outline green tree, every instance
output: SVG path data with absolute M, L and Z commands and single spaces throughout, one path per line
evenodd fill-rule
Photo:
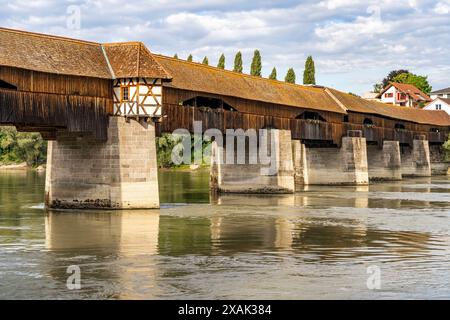
M 261 72 L 262 68 L 261 57 L 259 50 L 255 50 L 254 53 L 251 66 L 251 75 L 261 77 Z
M 225 69 L 225 56 L 226 55 L 222 54 L 219 59 L 217 67 L 221 69 Z
M 177 53 L 175 53 L 174 58 L 177 59 L 178 59 L 178 57 Z
M 38 165 L 44 163 L 46 160 L 47 145 L 39 133 L 19 133 L 14 127 L 0 127 L 0 162 L 5 163 L 16 163 L 25 162 L 29 165 Z
M 303 76 L 303 84 L 308 85 L 308 84 L 313 85 L 317 84 L 316 83 L 315 78 L 315 65 L 312 57 L 311 55 L 307 57 L 305 64 L 305 68 Z
M 270 73 L 269 78 L 269 79 L 276 80 L 277 80 L 277 71 L 275 67 L 272 69 L 271 75 Z
M 192 62 L 193 58 L 191 53 L 187 59 L 187 61 Z
M 450 161 L 450 134 L 448 137 L 448 140 L 444 143 L 442 147 L 445 153 L 445 157 L 446 161 Z
M 233 71 L 241 73 L 243 72 L 243 68 L 242 55 L 240 51 L 236 54 L 234 61 L 234 66 Z
M 390 81 L 391 83 L 395 77 L 401 74 L 405 73 L 409 73 L 409 71 L 405 69 L 400 69 L 396 70 L 393 70 L 389 72 L 389 73 L 381 82 L 374 85 L 374 92 L 380 93 L 385 87 L 389 85 Z
M 393 82 L 409 84 L 413 85 L 423 92 L 427 94 L 429 94 L 432 90 L 432 88 L 428 81 L 427 76 L 423 76 L 417 75 L 410 73 L 402 73 L 393 78 Z
M 207 57 L 205 56 L 202 62 L 202 64 L 207 65 L 209 65 L 209 61 Z
M 285 77 L 285 82 L 295 84 L 296 78 L 295 72 L 293 68 L 289 68 Z

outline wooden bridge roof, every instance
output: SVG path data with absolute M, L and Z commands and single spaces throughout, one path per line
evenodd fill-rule
M 348 111 L 375 115 L 423 124 L 428 124 L 440 126 L 450 126 L 450 116 L 444 111 L 425 110 L 389 105 L 379 102 L 366 100 L 331 88 L 304 86 L 247 75 L 197 63 L 159 55 L 154 55 L 155 59 L 173 76 L 172 82 L 166 84 L 166 86 L 185 90 L 196 91 L 227 96 L 230 96 L 288 106 L 334 112 L 344 114 Z
M 329 89 L 332 94 L 346 107 L 348 111 L 382 116 L 390 118 L 413 122 L 421 124 L 428 124 L 440 126 L 450 126 L 450 116 L 445 111 L 429 110 L 419 109 L 386 104 L 375 101 L 371 101 L 333 89 Z
M 289 106 L 306 108 L 341 113 L 345 113 L 345 111 L 336 101 L 321 88 L 302 86 L 263 78 L 230 71 L 214 67 L 159 55 L 153 55 L 156 59 L 173 77 L 172 81 L 165 86 L 186 90 L 196 91 L 227 96 L 237 97 L 245 99 L 270 103 Z
M 112 79 L 116 77 L 142 77 L 170 79 L 170 75 L 156 62 L 150 52 L 142 43 L 134 42 L 115 44 L 104 44 L 36 33 L 0 28 L 0 66 L 4 66 L 56 74 Z

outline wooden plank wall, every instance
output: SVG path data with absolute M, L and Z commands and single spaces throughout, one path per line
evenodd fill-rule
M 328 141 L 340 147 L 341 138 L 347 135 L 348 130 L 361 130 L 366 138 L 368 142 L 375 142 L 381 147 L 384 140 L 397 140 L 404 144 L 412 144 L 413 139 L 418 135 L 425 135 L 432 143 L 443 143 L 448 135 L 449 129 L 444 126 L 439 133 L 433 133 L 429 131 L 432 126 L 418 126 L 416 130 L 407 129 L 401 130 L 390 128 L 385 128 L 376 126 L 372 127 L 368 127 L 362 124 L 328 122 L 297 119 L 260 115 L 217 109 L 211 109 L 203 110 L 198 108 L 192 107 L 169 104 L 164 104 L 162 110 L 163 118 L 162 122 L 158 126 L 158 134 L 166 132 L 170 133 L 179 128 L 187 128 L 192 134 L 193 130 L 193 121 L 201 121 L 203 126 L 203 131 L 211 128 L 215 128 L 225 132 L 225 129 L 260 129 L 270 127 L 280 129 L 291 130 L 293 139 L 317 141 Z
M 19 130 L 49 132 L 63 129 L 72 132 L 92 133 L 97 139 L 106 140 L 107 134 L 108 115 L 112 113 L 112 80 L 60 75 L 43 73 L 20 69 L 0 67 L 0 79 L 17 87 L 17 90 L 0 89 L 0 124 L 11 124 L 17 126 Z

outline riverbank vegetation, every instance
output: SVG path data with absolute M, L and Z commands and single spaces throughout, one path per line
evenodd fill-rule
M 190 166 L 187 164 L 177 164 L 173 162 L 172 155 L 172 151 L 177 148 L 176 145 L 181 145 L 183 137 L 179 135 L 164 133 L 161 137 L 157 137 L 156 141 L 157 157 L 158 168 L 180 168 L 184 169 Z M 202 163 L 197 165 L 201 166 L 205 166 L 209 165 L 210 161 L 210 154 L 211 142 L 200 138 L 196 139 L 194 135 L 191 135 L 191 163 L 195 164 L 194 159 L 202 159 Z M 199 141 L 196 143 L 201 143 L 201 148 L 195 148 L 196 141 Z
M 39 133 L 27 133 L 19 132 L 13 127 L 0 127 L 0 163 L 5 165 L 22 163 L 25 162 L 30 166 L 37 166 L 46 162 L 47 143 L 42 138 Z

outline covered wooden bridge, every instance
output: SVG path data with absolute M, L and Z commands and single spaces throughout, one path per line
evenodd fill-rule
M 367 184 L 368 179 L 397 179 L 407 175 L 430 175 L 433 161 L 439 164 L 437 171 L 442 172 L 447 167 L 440 147 L 450 133 L 450 116 L 443 111 L 431 111 L 392 106 L 370 101 L 329 88 L 318 86 L 302 86 L 246 75 L 186 61 L 153 54 L 140 42 L 104 44 L 0 28 L 0 124 L 17 126 L 18 130 L 40 132 L 49 143 L 46 195 L 46 204 L 52 207 L 138 208 L 159 206 L 154 136 L 181 128 L 193 131 L 193 121 L 201 121 L 204 129 L 257 129 L 279 133 L 277 171 L 272 177 L 259 177 L 259 166 L 247 164 L 212 169 L 212 187 L 221 192 L 291 192 L 306 184 Z

